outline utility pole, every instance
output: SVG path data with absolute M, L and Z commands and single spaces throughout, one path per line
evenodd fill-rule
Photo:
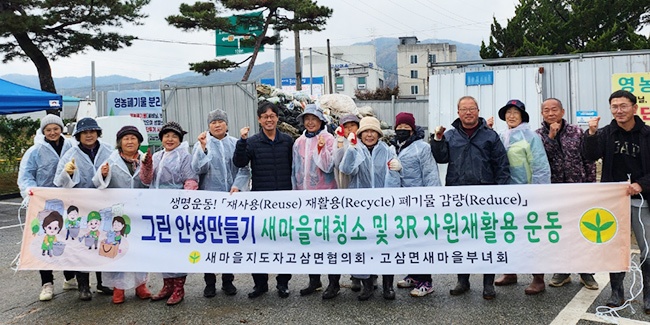
M 313 59 L 312 49 L 310 46 L 309 51 L 309 55 L 310 73 L 310 95 L 313 96 L 313 63 L 312 59 Z
M 295 28 L 294 32 L 295 50 L 295 60 L 296 82 L 296 90 L 301 92 L 302 88 L 302 60 L 300 48 L 300 41 L 299 30 Z
M 281 50 L 279 42 L 275 45 L 274 51 L 275 49 L 275 67 L 274 71 L 275 87 L 282 89 L 281 70 Z M 280 39 L 280 34 L 278 30 L 275 30 L 275 32 L 274 37 L 275 35 L 278 40 Z
M 333 92 L 333 86 L 332 73 L 331 60 L 330 41 L 331 40 L 327 39 L 327 51 L 328 73 L 329 93 L 332 94 Z

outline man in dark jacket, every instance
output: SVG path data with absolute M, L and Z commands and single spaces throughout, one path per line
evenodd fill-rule
M 583 183 L 596 181 L 596 170 L 595 163 L 584 158 L 581 149 L 583 142 L 583 130 L 578 126 L 570 124 L 563 118 L 565 111 L 560 100 L 555 98 L 549 98 L 543 102 L 541 108 L 543 121 L 541 127 L 535 131 L 541 138 L 544 145 L 551 169 L 551 183 Z M 549 283 L 549 287 L 560 287 L 572 281 L 569 273 L 555 273 Z M 580 281 L 588 290 L 598 290 L 598 284 L 591 273 L 580 273 Z M 513 283 L 505 279 L 500 283 L 497 279 L 496 285 L 507 285 Z
M 508 184 L 510 176 L 507 153 L 497 133 L 488 127 L 484 119 L 479 117 L 479 109 L 476 100 L 470 96 L 463 96 L 458 103 L 458 118 L 452 124 L 455 128 L 445 132 L 444 126 L 438 126 L 430 142 L 432 153 L 437 163 L 449 163 L 446 177 L 446 186 L 473 185 L 485 185 Z M 483 280 L 483 298 L 487 300 L 495 299 L 496 294 L 494 288 L 494 274 L 485 274 Z M 470 289 L 469 274 L 459 274 L 457 286 L 450 291 L 450 295 L 461 295 Z
M 240 130 L 241 138 L 237 143 L 233 157 L 233 162 L 236 167 L 243 168 L 250 163 L 252 186 L 251 191 L 292 190 L 291 174 L 292 170 L 292 154 L 293 140 L 290 136 L 279 131 L 277 127 L 279 110 L 277 106 L 267 101 L 259 102 L 257 113 L 259 123 L 262 127 L 262 131 L 248 138 L 249 127 L 245 127 Z M 248 294 L 249 298 L 255 298 L 268 291 L 268 274 L 253 274 L 253 279 L 255 284 L 254 291 Z M 288 282 L 291 278 L 291 274 L 280 274 L 276 277 L 278 294 L 282 299 L 289 296 Z
M 617 182 L 630 181 L 626 194 L 631 196 L 631 226 L 641 250 L 641 267 L 643 278 L 644 310 L 646 314 L 650 314 L 650 262 L 647 258 L 650 235 L 650 214 L 647 201 L 650 197 L 650 127 L 636 114 L 638 107 L 636 97 L 630 92 L 623 90 L 618 90 L 611 94 L 609 99 L 610 109 L 614 118 L 609 125 L 598 130 L 598 124 L 600 117 L 592 118 L 589 122 L 589 129 L 584 138 L 583 155 L 590 160 L 596 160 L 602 158 L 601 182 Z M 619 307 L 625 302 L 623 282 L 626 273 L 610 273 L 611 295 L 607 303 L 608 307 Z

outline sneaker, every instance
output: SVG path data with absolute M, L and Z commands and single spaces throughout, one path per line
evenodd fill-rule
M 580 274 L 580 281 L 585 287 L 586 288 L 590 290 L 598 290 L 599 288 L 598 284 L 595 280 L 592 274 Z
M 411 296 L 416 297 L 422 297 L 427 295 L 433 292 L 434 291 L 432 286 L 432 282 L 425 281 L 423 282 L 418 283 L 417 287 L 413 289 L 410 293 Z
M 73 278 L 69 280 L 65 280 L 63 284 L 63 290 L 78 290 L 78 284 L 76 278 Z
M 563 285 L 571 282 L 570 274 L 554 274 L 552 278 L 549 283 L 549 286 L 554 287 L 559 287 L 563 286 Z
M 39 296 L 39 300 L 42 301 L 48 301 L 53 299 L 53 284 L 48 282 L 42 286 L 42 290 Z
M 416 287 L 417 283 L 414 279 L 408 276 L 407 276 L 403 279 L 398 281 L 397 283 L 397 287 L 400 288 L 411 288 Z

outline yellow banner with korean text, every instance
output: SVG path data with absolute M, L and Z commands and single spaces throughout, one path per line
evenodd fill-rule
M 368 189 L 223 193 L 206 191 L 131 189 L 75 189 L 33 188 L 28 208 L 21 249 L 19 270 L 49 269 L 56 270 L 214 273 L 268 273 L 319 274 L 486 273 L 580 273 L 628 270 L 630 262 L 630 200 L 626 193 L 627 183 L 519 185 Z
M 642 73 L 624 73 L 612 74 L 612 92 L 618 90 L 625 90 L 634 94 L 637 98 L 638 109 L 636 113 L 646 124 L 650 124 L 650 72 L 644 72 Z

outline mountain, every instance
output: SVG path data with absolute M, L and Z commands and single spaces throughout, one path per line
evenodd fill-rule
M 151 81 L 143 81 L 128 77 L 116 75 L 96 77 L 96 87 L 98 91 L 140 89 L 156 89 L 164 86 L 173 87 L 201 86 L 236 82 L 240 81 L 246 69 L 246 66 L 232 70 L 215 72 L 207 76 L 190 71 L 170 76 L 161 80 Z M 385 71 L 385 82 L 387 86 L 394 87 L 397 83 L 397 46 L 400 40 L 396 38 L 378 38 L 368 42 L 357 43 L 352 45 L 375 45 L 376 49 L 377 65 Z M 66 77 L 53 79 L 60 94 L 79 97 L 85 97 L 89 95 L 91 81 L 90 77 Z M 441 39 L 427 39 L 420 42 L 421 44 L 434 43 L 448 43 L 457 46 L 457 61 L 480 60 L 479 54 L 480 46 L 476 45 Z M 265 78 L 274 78 L 274 65 L 271 61 L 255 65 L 249 80 L 259 80 Z M 33 88 L 40 89 L 40 85 L 37 76 L 14 74 L 0 76 L 0 78 Z M 289 57 L 281 61 L 281 69 L 283 77 L 295 77 L 295 68 L 294 57 Z

